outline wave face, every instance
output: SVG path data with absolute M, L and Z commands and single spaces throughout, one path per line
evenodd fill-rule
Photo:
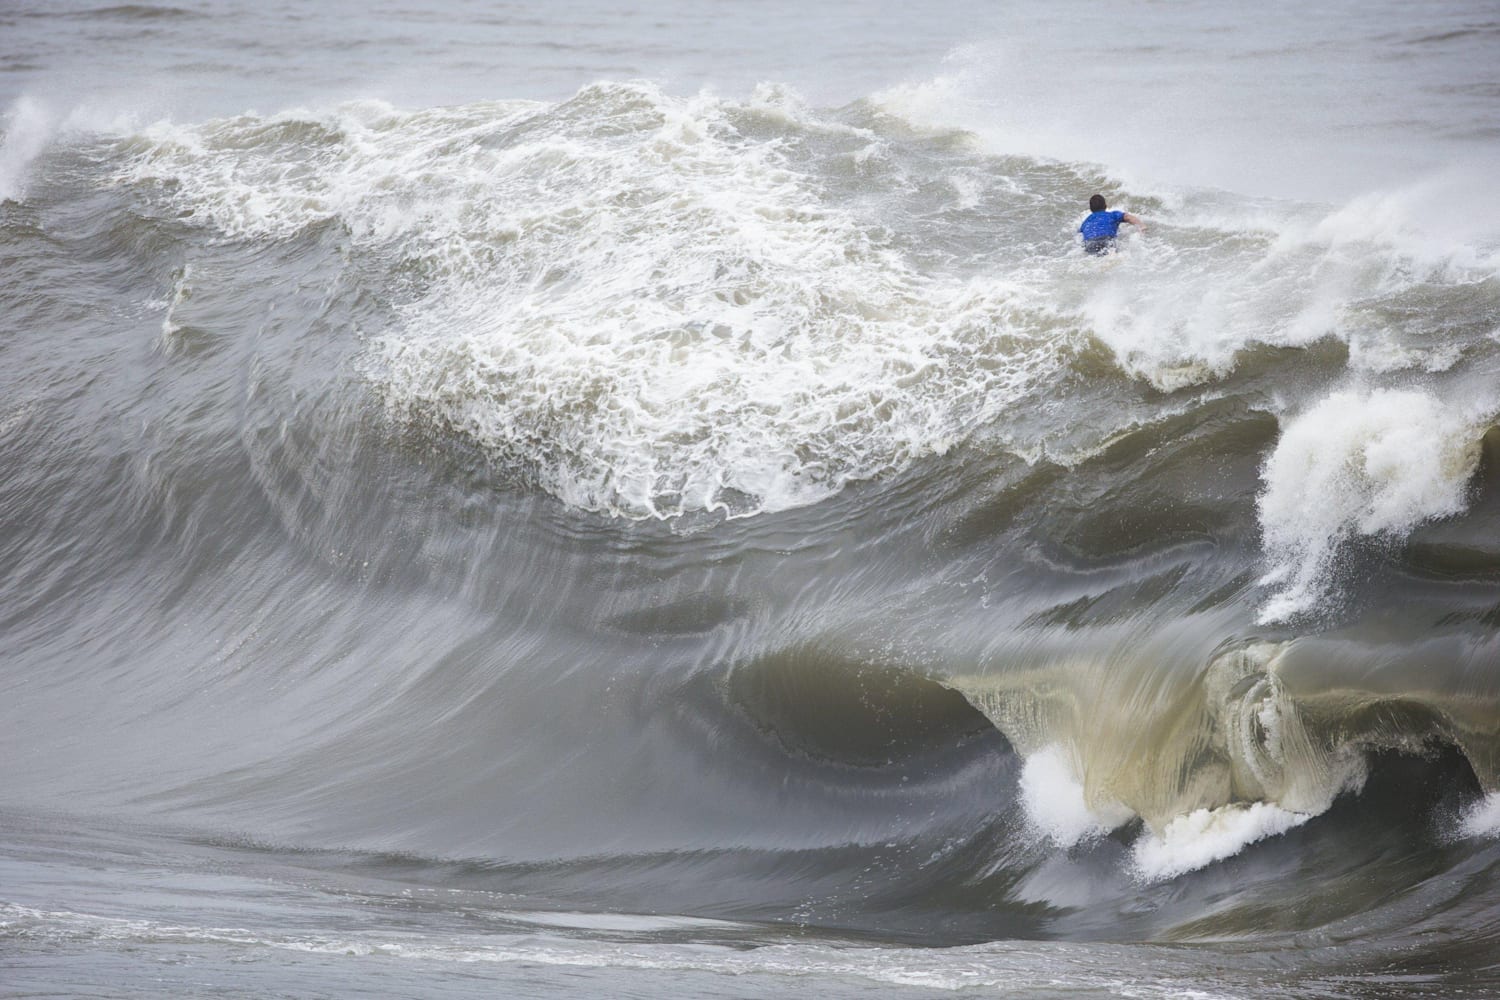
M 831 996 L 882 988 L 919 997 L 973 985 L 1088 996 L 1128 981 L 1142 996 L 1296 994 L 1493 986 L 1500 894 L 1500 246 L 1491 232 L 1435 232 L 1422 208 L 1452 196 L 1449 174 L 1330 202 L 1139 182 L 970 120 L 962 73 L 825 108 L 770 83 L 733 98 L 605 79 L 558 100 L 482 100 L 405 109 L 373 99 L 178 121 L 13 104 L 0 148 L 0 566 L 0 940 L 31 957 L 24 980 L 85 991 L 145 981 L 138 953 L 185 956 L 254 991 L 346 988 L 352 957 L 382 955 L 409 991 L 493 967 L 493 986 L 583 991 L 720 992 L 725 974 L 757 996 L 809 975 Z M 1105 260 L 1083 256 L 1070 238 L 1094 189 L 1150 222 Z M 211 30 L 175 7 L 72 11 L 70 21 L 156 32 Z M 296 980 L 233 971 L 246 955 L 295 969 Z

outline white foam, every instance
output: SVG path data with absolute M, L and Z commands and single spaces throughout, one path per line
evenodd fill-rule
M 1270 803 L 1257 802 L 1247 805 L 1234 804 L 1213 809 L 1200 809 L 1173 819 L 1159 833 L 1147 833 L 1138 839 L 1133 849 L 1133 860 L 1136 871 L 1142 878 L 1153 881 L 1172 878 L 1233 856 L 1252 843 L 1281 834 L 1308 821 L 1312 815 L 1288 811 Z
M 740 514 L 804 505 L 954 446 L 1058 370 L 1069 332 L 1013 322 L 1020 291 L 1002 280 L 973 283 L 920 273 L 870 224 L 823 198 L 820 178 L 785 154 L 783 139 L 746 137 L 737 123 L 772 118 L 815 130 L 847 128 L 819 121 L 785 89 L 762 88 L 747 105 L 703 95 L 674 99 L 647 85 L 594 85 L 562 105 L 476 105 L 408 114 L 374 103 L 181 127 L 161 124 L 139 135 L 140 153 L 120 177 L 126 183 L 169 181 L 193 216 L 231 235 L 289 236 L 308 226 L 336 219 L 360 244 L 407 261 L 418 291 L 402 308 L 400 328 L 372 342 L 365 371 L 396 417 L 422 429 L 462 435 L 573 506 L 634 517 L 668 517 L 698 509 Z
M 7 200 L 20 201 L 24 195 L 25 183 L 29 166 L 46 147 L 56 129 L 57 117 L 42 103 L 33 98 L 23 96 L 14 102 L 5 115 L 3 141 L 0 141 L 0 203 Z
M 1027 817 L 1033 826 L 1059 846 L 1066 847 L 1106 834 L 1129 820 L 1133 814 L 1121 805 L 1110 803 L 1101 808 L 1091 807 L 1086 797 L 1085 789 L 1064 746 L 1053 744 L 1026 758 L 1020 779 L 1020 798 Z
M 1464 813 L 1459 826 L 1459 833 L 1465 837 L 1488 838 L 1500 837 L 1500 793 L 1492 793 L 1477 802 Z
M 1401 537 L 1423 522 L 1463 511 L 1466 488 L 1479 460 L 1477 416 L 1443 403 L 1425 392 L 1401 390 L 1351 391 L 1336 392 L 1286 424 L 1276 447 L 1261 473 L 1266 487 L 1259 500 L 1259 513 L 1269 570 L 1261 582 L 1278 588 L 1263 606 L 1259 621 L 1272 623 L 1312 609 L 1324 595 L 1341 545 L 1354 536 Z

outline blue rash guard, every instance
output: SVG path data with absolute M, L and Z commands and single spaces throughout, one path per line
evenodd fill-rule
M 1094 254 L 1102 253 L 1112 247 L 1125 213 L 1121 211 L 1097 211 L 1090 214 L 1079 227 L 1079 231 L 1082 236 L 1085 251 Z

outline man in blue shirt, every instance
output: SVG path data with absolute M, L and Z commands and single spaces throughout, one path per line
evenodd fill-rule
M 1129 213 L 1118 211 L 1106 211 L 1106 201 L 1102 195 L 1096 194 L 1091 197 L 1089 204 L 1091 214 L 1078 227 L 1083 239 L 1083 247 L 1086 253 L 1097 255 L 1105 254 L 1115 246 L 1115 240 L 1121 222 L 1129 223 L 1144 231 L 1145 227 L 1139 218 Z

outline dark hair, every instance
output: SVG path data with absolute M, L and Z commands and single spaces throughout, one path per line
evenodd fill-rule
M 1094 194 L 1089 201 L 1089 205 L 1090 211 L 1095 212 L 1104 211 L 1106 208 L 1106 200 L 1101 194 Z

